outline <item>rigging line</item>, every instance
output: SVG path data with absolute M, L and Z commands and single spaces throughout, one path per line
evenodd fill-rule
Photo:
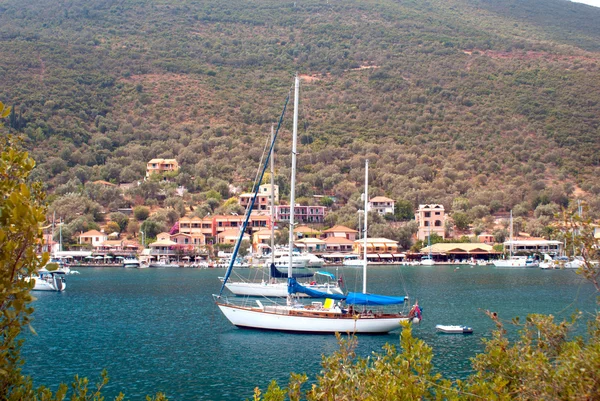
M 250 207 L 246 215 L 238 240 L 235 245 L 234 250 L 221 287 L 219 293 L 219 297 L 221 297 L 228 279 L 231 273 L 235 259 L 236 258 L 245 232 L 248 225 L 249 218 L 257 197 L 258 196 L 259 186 L 255 184 L 254 195 L 250 203 Z M 282 124 L 285 113 L 291 94 L 291 89 L 286 98 L 282 112 L 280 116 L 276 131 L 275 131 L 272 142 L 263 167 L 259 182 L 263 179 L 265 172 L 268 167 L 270 158 L 280 129 Z

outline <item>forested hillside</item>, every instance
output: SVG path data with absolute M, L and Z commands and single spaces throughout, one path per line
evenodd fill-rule
M 185 199 L 197 206 L 206 200 L 206 192 L 216 188 L 227 199 L 227 182 L 249 189 L 272 123 L 277 121 L 296 72 L 303 76 L 300 115 L 299 196 L 335 195 L 341 206 L 360 192 L 364 157 L 371 159 L 371 192 L 412 203 L 441 202 L 449 209 L 481 210 L 471 218 L 481 218 L 493 211 L 515 209 L 530 217 L 540 205 L 552 210 L 577 196 L 588 201 L 592 212 L 600 215 L 600 9 L 561 0 L 300 0 L 294 1 L 242 0 L 113 0 L 0 0 L 0 73 L 3 79 L 0 101 L 14 108 L 8 125 L 23 135 L 38 164 L 35 174 L 57 198 L 75 192 L 111 208 L 128 201 L 84 189 L 85 182 L 102 180 L 118 183 L 142 180 L 148 159 L 176 158 L 183 170 L 175 179 L 197 196 Z M 287 114 L 277 151 L 278 181 L 285 196 L 288 185 L 291 114 Z M 155 195 L 148 188 L 130 194 L 135 203 L 145 203 Z M 334 219 L 356 211 L 342 208 Z

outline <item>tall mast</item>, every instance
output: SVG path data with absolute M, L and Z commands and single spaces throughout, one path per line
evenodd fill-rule
M 510 247 L 509 249 L 510 253 L 510 257 L 514 256 L 513 255 L 513 220 L 512 209 L 510 212 Z
M 289 254 L 288 275 L 288 279 L 292 277 L 293 244 L 294 232 L 294 219 L 295 197 L 296 166 L 296 157 L 297 149 L 296 151 L 297 133 L 298 117 L 299 95 L 299 85 L 300 81 L 298 76 L 295 77 L 294 92 L 294 104 L 293 127 L 292 150 L 291 181 L 290 204 L 289 231 Z
M 270 162 L 271 182 L 271 209 L 270 207 L 271 213 L 271 264 L 274 264 L 274 260 L 275 244 L 274 233 L 275 217 L 274 194 L 274 147 L 272 147 L 271 154 Z M 271 129 L 271 144 L 274 140 L 274 128 L 272 124 Z
M 366 294 L 367 290 L 366 285 L 367 287 L 367 231 L 368 201 L 368 158 L 365 161 L 365 182 L 364 205 L 364 228 L 363 249 L 364 253 L 363 268 L 363 293 Z

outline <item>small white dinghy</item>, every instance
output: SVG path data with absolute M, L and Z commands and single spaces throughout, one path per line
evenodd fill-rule
M 470 327 L 462 325 L 436 325 L 436 329 L 437 331 L 442 333 L 457 334 L 472 334 L 474 330 Z

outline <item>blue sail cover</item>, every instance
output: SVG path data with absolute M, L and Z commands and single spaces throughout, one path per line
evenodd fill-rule
M 314 272 L 309 271 L 295 268 L 294 269 L 293 267 L 292 272 L 293 277 L 302 278 L 310 277 L 314 276 Z M 274 264 L 270 264 L 270 277 L 277 278 L 287 278 L 288 276 L 287 272 L 284 273 L 278 270 L 278 269 Z
M 362 305 L 388 305 L 401 304 L 405 302 L 405 297 L 395 297 L 373 294 L 368 294 L 358 293 L 353 292 L 347 294 L 346 301 L 347 304 Z
M 288 294 L 297 293 L 303 293 L 308 295 L 314 298 L 329 298 L 337 300 L 343 300 L 347 297 L 345 295 L 337 294 L 333 294 L 319 291 L 308 288 L 301 285 L 293 278 L 289 278 L 288 281 Z

